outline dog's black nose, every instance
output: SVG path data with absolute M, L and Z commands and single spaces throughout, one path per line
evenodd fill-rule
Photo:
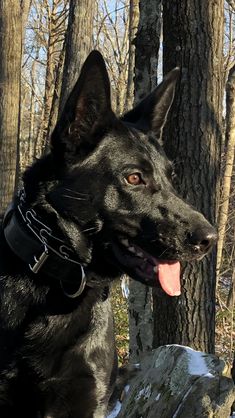
M 192 245 L 194 246 L 194 250 L 197 252 L 204 253 L 208 252 L 211 247 L 216 243 L 217 239 L 217 234 L 214 228 L 212 227 L 206 227 L 204 228 L 200 227 L 191 232 L 190 231 L 187 235 L 187 242 Z

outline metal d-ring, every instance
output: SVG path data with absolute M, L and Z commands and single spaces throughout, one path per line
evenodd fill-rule
M 81 264 L 80 266 L 81 270 L 81 274 L 82 276 L 80 285 L 78 289 L 75 293 L 68 293 L 64 288 L 63 283 L 60 279 L 60 282 L 61 288 L 63 292 L 68 298 L 72 298 L 73 299 L 81 295 L 85 287 L 86 283 L 86 279 L 84 270 Z

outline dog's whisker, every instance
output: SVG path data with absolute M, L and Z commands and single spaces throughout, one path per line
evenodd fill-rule
M 75 200 L 80 200 L 85 201 L 88 199 L 86 198 L 78 197 L 67 195 L 63 195 L 65 194 L 61 195 L 62 197 L 69 198 Z
M 91 227 L 81 231 L 81 232 L 85 233 L 86 232 L 94 231 L 98 231 L 98 229 L 96 225 L 95 227 Z
M 62 188 L 65 190 L 69 192 L 71 192 L 77 195 L 84 196 L 89 196 L 89 194 L 88 193 L 84 193 L 76 191 L 72 189 L 66 188 Z
M 158 258 L 159 258 L 163 257 L 161 256 L 164 255 L 164 253 L 170 248 L 166 248 L 160 255 Z

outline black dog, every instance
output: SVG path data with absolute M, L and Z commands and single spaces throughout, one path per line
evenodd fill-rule
M 0 418 L 11 418 L 21 416 L 25 418 L 103 418 L 107 412 L 107 405 L 115 383 L 117 365 L 115 349 L 112 314 L 109 298 L 109 284 L 124 272 L 136 280 L 152 285 L 159 283 L 169 295 L 180 295 L 179 276 L 180 260 L 198 259 L 206 254 L 216 239 L 215 231 L 203 216 L 178 197 L 171 184 L 172 166 L 167 160 L 156 138 L 159 138 L 174 96 L 174 90 L 179 70 L 175 69 L 169 73 L 157 89 L 133 110 L 119 120 L 111 110 L 109 81 L 104 62 L 100 54 L 94 50 L 90 55 L 84 65 L 79 79 L 72 92 L 52 136 L 50 153 L 35 163 L 24 175 L 24 188 L 6 213 L 1 229 L 0 252 L 1 277 L 0 336 Z

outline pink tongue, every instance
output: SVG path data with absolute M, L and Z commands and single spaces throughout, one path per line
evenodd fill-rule
M 158 278 L 162 288 L 168 295 L 173 296 L 178 296 L 181 294 L 180 279 L 180 263 L 177 261 L 159 261 L 158 268 Z

